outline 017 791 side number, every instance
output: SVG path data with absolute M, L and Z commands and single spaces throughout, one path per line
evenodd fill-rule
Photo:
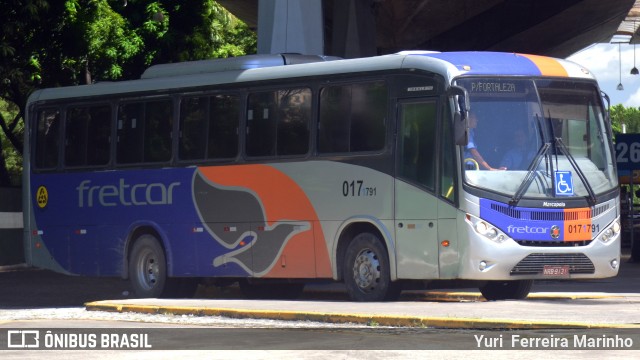
M 376 196 L 376 187 L 365 186 L 363 180 L 353 180 L 349 181 L 345 180 L 342 184 L 342 195 L 345 197 L 353 196 L 351 197 L 362 196 Z

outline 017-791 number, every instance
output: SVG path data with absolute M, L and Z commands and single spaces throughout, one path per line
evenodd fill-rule
M 354 196 L 352 197 L 359 196 L 376 196 L 376 187 L 365 186 L 363 180 L 353 180 L 349 181 L 345 180 L 342 184 L 342 195 L 345 197 Z
M 577 234 L 584 233 L 598 233 L 599 231 L 599 224 L 571 224 L 570 226 L 569 224 L 567 229 L 569 233 L 579 233 Z

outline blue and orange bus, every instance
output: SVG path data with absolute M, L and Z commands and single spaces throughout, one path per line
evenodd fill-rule
M 453 283 L 477 286 L 487 299 L 525 299 L 535 279 L 590 279 L 616 276 L 620 261 L 620 229 L 618 188 L 610 126 L 602 95 L 592 74 L 580 65 L 559 59 L 511 53 L 471 52 L 440 53 L 415 51 L 368 58 L 343 60 L 317 56 L 263 55 L 152 66 L 137 80 L 38 90 L 31 95 L 27 107 L 24 158 L 24 220 L 27 263 L 67 274 L 128 278 L 139 297 L 189 296 L 200 278 L 223 284 L 239 283 L 246 296 L 295 297 L 311 281 L 342 281 L 353 301 L 376 301 L 396 298 L 403 289 L 449 286 Z

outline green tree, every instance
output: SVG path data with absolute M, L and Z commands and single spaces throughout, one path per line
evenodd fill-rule
M 217 3 L 211 0 L 194 0 L 179 2 L 168 0 L 71 0 L 57 1 L 35 0 L 0 0 L 4 15 L 0 35 L 0 98 L 10 104 L 15 104 L 17 111 L 0 111 L 0 125 L 7 139 L 19 154 L 22 150 L 22 125 L 28 96 L 37 88 L 53 87 L 138 78 L 143 71 L 152 64 L 242 55 L 255 52 L 256 38 L 254 33 Z M 0 185 L 4 184 L 2 173 L 6 168 L 5 159 L 0 158 Z
M 614 133 L 622 133 L 623 123 L 626 129 L 626 133 L 640 133 L 640 108 L 629 107 L 625 107 L 621 104 L 617 104 L 610 108 L 610 115 L 612 126 Z
M 0 132 L 0 139 L 1 149 L 0 158 L 5 163 L 5 167 L 0 167 L 0 185 L 6 186 L 9 185 L 19 185 L 20 176 L 22 169 L 22 159 L 21 155 L 11 143 L 6 138 L 4 132 Z M 16 106 L 1 99 L 0 99 L 0 117 L 10 119 L 14 119 L 19 110 Z M 15 132 L 22 133 L 22 123 L 19 123 Z

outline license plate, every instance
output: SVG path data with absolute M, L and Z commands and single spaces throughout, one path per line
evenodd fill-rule
M 558 266 L 554 265 L 545 265 L 543 268 L 543 275 L 545 276 L 562 277 L 568 277 L 569 275 L 569 266 L 567 265 Z

